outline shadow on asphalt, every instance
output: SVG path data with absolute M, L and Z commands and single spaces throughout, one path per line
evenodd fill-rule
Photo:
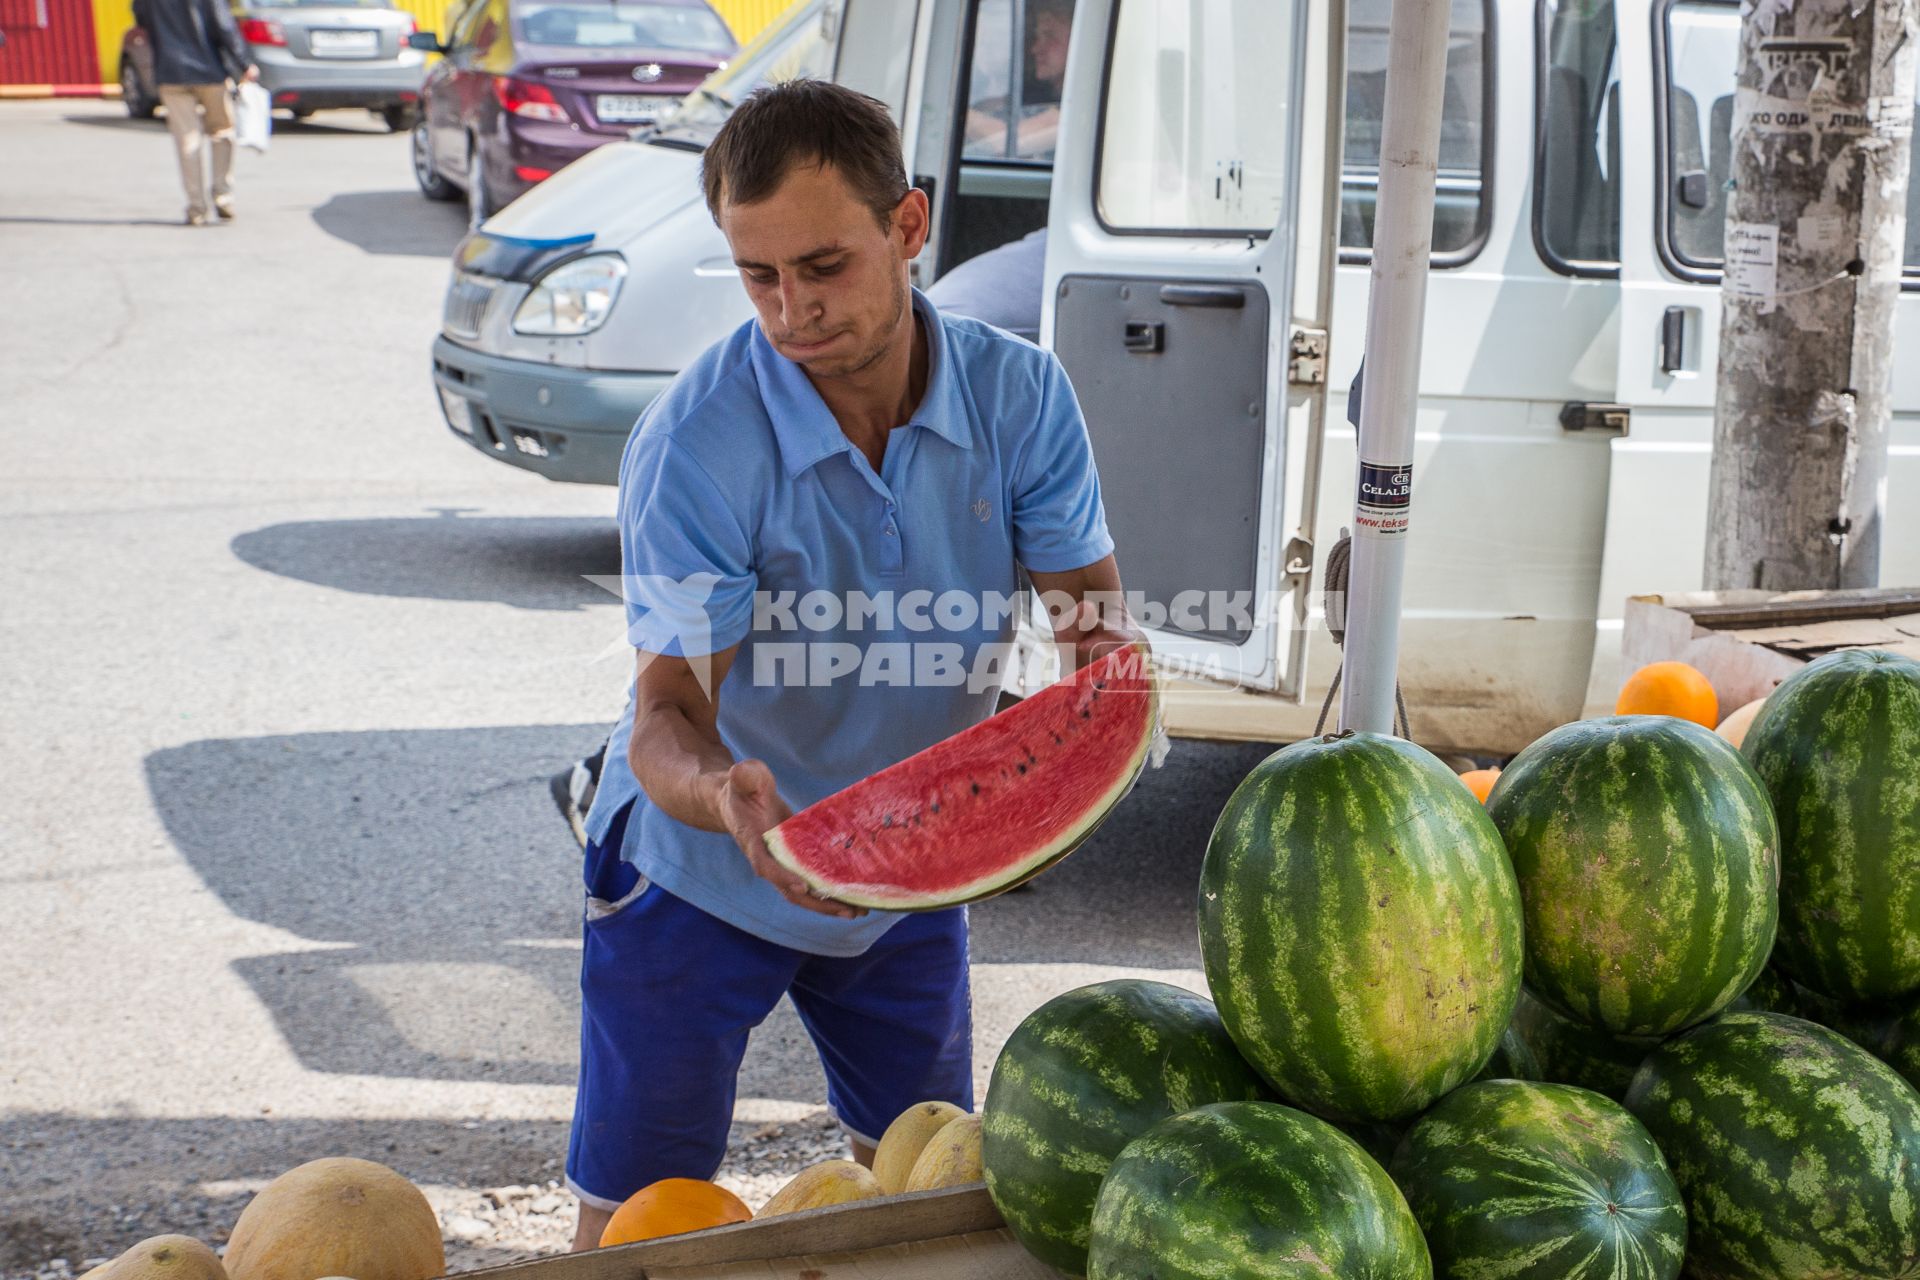
M 88 226 L 109 227 L 116 228 L 146 226 L 187 228 L 183 218 L 134 218 L 124 219 L 106 218 L 36 217 L 0 216 L 0 225 Z
M 118 115 L 99 114 L 91 115 L 69 114 L 62 117 L 65 123 L 103 129 L 155 132 L 164 135 L 169 131 L 163 115 L 137 119 L 123 113 Z
M 76 1273 L 87 1256 L 110 1256 L 152 1234 L 182 1232 L 218 1246 L 252 1196 L 254 1183 L 273 1178 L 301 1159 L 347 1154 L 386 1163 L 418 1184 L 487 1186 L 521 1185 L 559 1178 L 567 1140 L 567 1122 L 478 1121 L 471 1130 L 456 1121 L 379 1118 L 375 1120 L 101 1117 L 15 1112 L 0 1118 L 0 1183 L 8 1192 L 0 1206 L 0 1270 L 28 1270 L 65 1256 Z
M 621 571 L 618 531 L 612 519 L 553 517 L 475 517 L 450 508 L 427 517 L 296 522 L 268 526 L 238 535 L 230 545 L 235 555 L 252 566 L 285 577 L 355 593 L 419 599 L 496 602 L 531 610 L 580 610 L 592 605 L 619 606 L 619 595 L 586 580 L 586 574 L 617 579 Z
M 400 255 L 448 258 L 468 230 L 465 204 L 429 201 L 414 190 L 389 190 L 337 194 L 311 212 L 314 222 L 326 233 L 375 255 Z
M 571 1085 L 577 1063 L 580 861 L 546 790 L 549 775 L 596 744 L 607 725 L 571 725 L 311 734 L 199 741 L 149 754 L 144 765 L 152 800 L 174 846 L 229 911 L 311 942 L 313 949 L 248 958 L 235 965 L 304 1067 L 333 1074 Z M 972 954 L 975 962 L 1198 968 L 1193 893 L 1208 833 L 1230 790 L 1269 750 L 1263 746 L 1181 743 L 1163 769 L 1148 774 L 1087 844 L 1028 888 L 975 907 Z M 784 1003 L 754 1035 L 741 1078 L 742 1095 L 811 1103 L 824 1101 L 824 1083 L 797 1018 Z

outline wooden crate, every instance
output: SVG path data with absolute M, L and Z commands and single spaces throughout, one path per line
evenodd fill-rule
M 1777 593 L 1752 590 L 1641 596 L 1628 600 L 1623 633 L 1624 670 L 1629 673 L 1650 662 L 1673 659 L 1688 662 L 1705 673 L 1714 686 L 1724 713 L 1768 694 L 1780 680 L 1821 655 L 1846 648 L 1879 648 L 1920 660 L 1920 588 Z
M 1057 1274 L 1032 1258 L 1006 1228 L 982 1184 L 858 1202 L 641 1243 L 549 1257 L 467 1273 L 474 1280 L 745 1280 L 1058 1280 Z

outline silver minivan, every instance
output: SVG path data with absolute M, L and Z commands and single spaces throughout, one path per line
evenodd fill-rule
M 933 196 L 936 234 L 915 265 L 918 284 L 1045 226 L 1044 268 L 1005 281 L 1039 306 L 1041 339 L 1062 360 L 1087 415 L 1126 581 L 1156 611 L 1155 650 L 1176 674 L 1166 705 L 1170 730 L 1194 735 L 1286 741 L 1310 735 L 1341 657 L 1321 622 L 1327 555 L 1353 511 L 1355 434 L 1339 411 L 1363 352 L 1389 0 L 1076 0 L 1063 80 L 1047 85 L 1036 24 L 1050 0 L 816 0 L 796 7 L 653 136 L 604 148 L 484 225 L 459 252 L 434 372 L 454 432 L 494 458 L 558 479 L 611 483 L 633 419 L 679 367 L 753 313 L 697 186 L 698 151 L 741 91 L 781 74 L 829 75 L 886 101 L 902 124 L 910 177 Z M 1700 587 L 1719 319 L 1721 228 L 1740 13 L 1735 0 L 1454 0 L 1414 461 L 1421 479 L 1406 572 L 1400 671 L 1414 738 L 1436 747 L 1499 755 L 1614 699 L 1626 597 Z M 1920 215 L 1908 221 L 1908 293 L 1900 302 L 1883 559 L 1885 581 L 1920 581 Z M 1179 607 L 1193 590 L 1256 606 L 1219 614 Z

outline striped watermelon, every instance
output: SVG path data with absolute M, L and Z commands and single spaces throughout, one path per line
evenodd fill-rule
M 1662 1045 L 1642 1066 L 1625 1101 L 1663 1150 L 1689 1207 L 1688 1268 L 1697 1275 L 1735 1280 L 1912 1280 L 1920 1275 L 1920 1094 L 1885 1065 L 1835 1032 L 1784 1014 L 1733 1012 Z
M 1163 1121 L 1126 1145 L 1100 1187 L 1093 1217 L 1089 1280 L 1214 1280 L 1324 1276 L 1352 1280 L 1428 1280 L 1433 1274 L 1426 1245 L 1400 1191 L 1377 1163 L 1332 1125 L 1302 1112 L 1275 1103 L 1245 1102 L 1206 1106 Z
M 1264 760 L 1236 789 L 1213 831 L 1202 869 L 1199 898 L 1200 941 L 1205 970 L 1225 1025 L 1246 1057 L 1285 1098 L 1332 1119 L 1390 1121 L 1411 1117 L 1482 1068 L 1508 1025 L 1518 991 L 1521 948 L 1519 899 L 1511 868 L 1486 812 L 1446 766 L 1413 743 L 1375 734 L 1347 734 L 1295 743 Z
M 1090 1220 L 1102 1176 L 1127 1142 L 1173 1114 L 1218 1101 L 1261 1099 L 1265 1089 L 1230 1041 L 1211 1002 L 1184 989 L 1152 981 L 1125 979 L 1093 984 L 1054 998 L 1027 1017 L 1007 1042 L 995 1064 L 983 1110 L 983 1159 L 986 1185 L 1001 1214 L 1026 1248 L 1042 1261 L 1073 1276 L 1086 1273 Z
M 1568 1019 L 1524 989 L 1516 1007 L 1513 1028 L 1525 1040 L 1537 1063 L 1539 1080 L 1572 1085 L 1596 1092 L 1616 1101 L 1623 1098 L 1642 1060 L 1661 1042 L 1655 1038 L 1621 1037 Z
M 1739 752 L 1708 728 L 1668 716 L 1615 716 L 1563 725 L 1525 748 L 1504 771 L 1486 805 L 1510 853 L 1525 905 L 1526 981 L 1530 990 L 1564 1014 L 1617 1035 L 1662 1037 L 1709 1018 L 1745 991 L 1768 961 L 1778 919 L 1779 837 L 1765 789 Z
M 1615 1102 L 1587 1090 L 1563 1085 L 1498 1080 L 1467 1084 L 1438 1103 L 1409 1130 L 1390 1167 L 1432 1249 L 1435 1276 L 1457 1280 L 1671 1280 L 1680 1273 L 1686 1242 L 1686 1212 L 1680 1192 L 1657 1146 L 1640 1122 Z
M 1825 656 L 1797 671 L 1773 691 L 1742 745 L 1771 795 L 1781 830 L 1782 868 L 1780 947 L 1783 966 L 1795 980 L 1825 995 L 1849 1001 L 1885 1001 L 1920 989 L 1920 663 L 1881 651 L 1847 650 Z
M 1876 1056 L 1920 1090 L 1920 994 L 1884 1005 L 1847 1005 L 1802 988 L 1795 988 L 1796 1002 L 1791 1012 L 1839 1033 Z

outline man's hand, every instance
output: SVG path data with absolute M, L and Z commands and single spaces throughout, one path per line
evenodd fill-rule
M 807 910 L 844 919 L 866 915 L 866 910 L 813 895 L 803 879 L 776 861 L 766 846 L 765 835 L 793 812 L 780 797 L 770 769 L 758 759 L 734 763 L 721 782 L 717 806 L 728 831 L 733 836 L 755 873 L 775 886 L 788 901 Z
M 250 65 L 244 73 L 243 78 L 244 82 L 257 82 L 260 78 L 260 71 L 258 65 Z

